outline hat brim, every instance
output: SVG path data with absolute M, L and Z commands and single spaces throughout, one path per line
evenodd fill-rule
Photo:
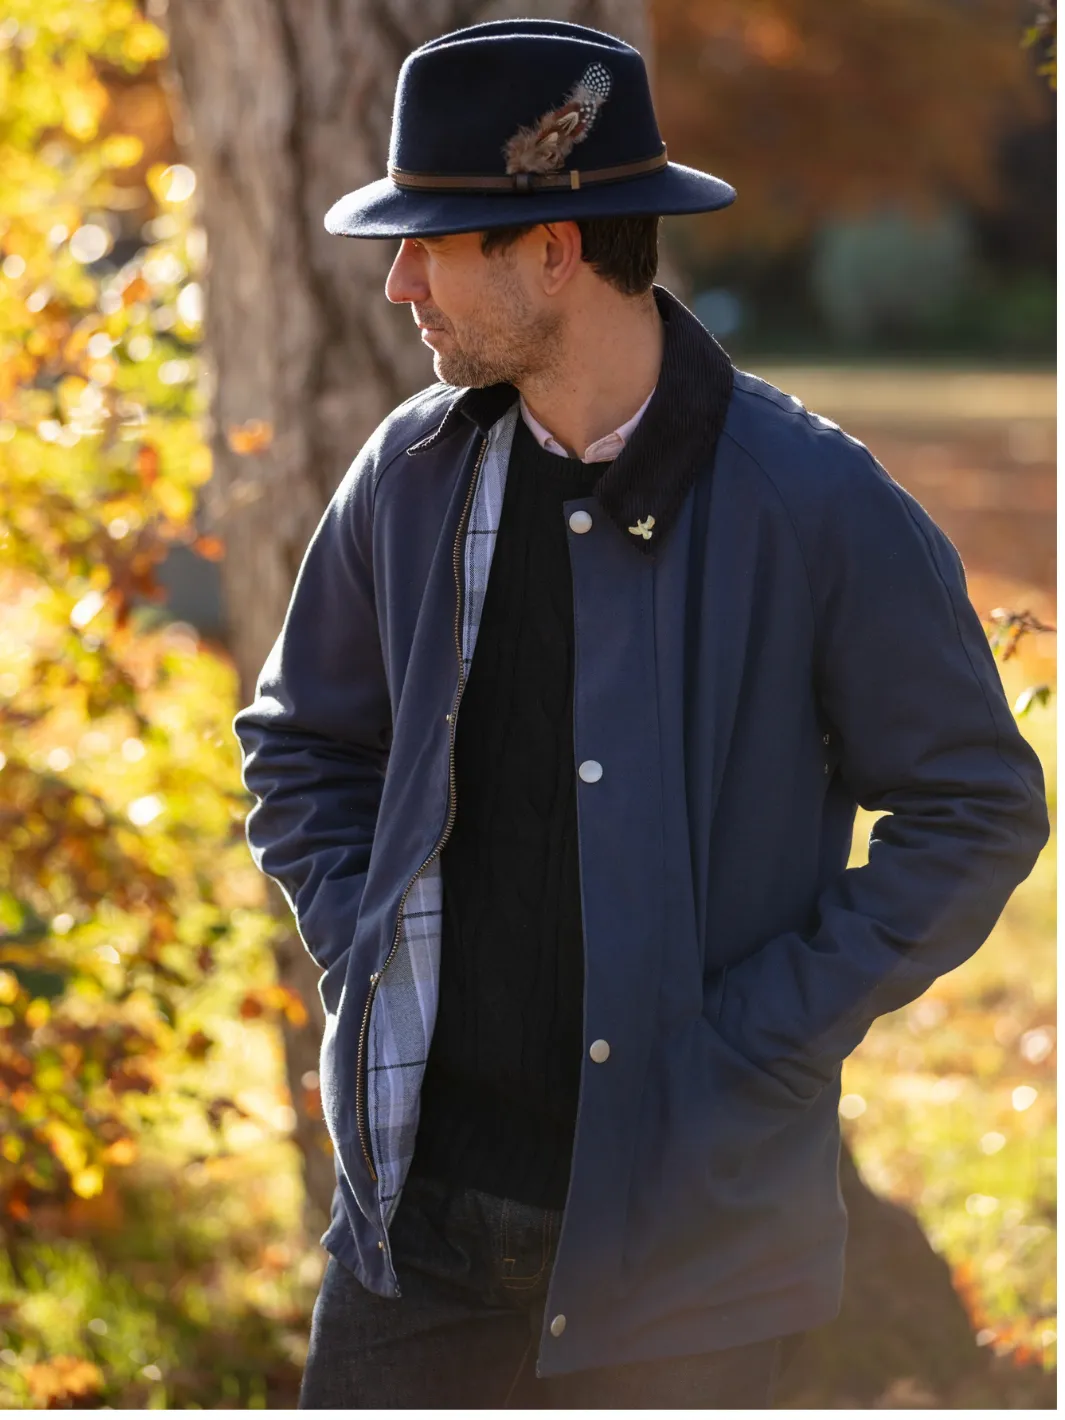
M 566 189 L 526 193 L 462 193 L 401 188 L 386 176 L 341 197 L 326 214 L 325 227 L 331 234 L 362 238 L 385 238 L 444 235 L 518 224 L 632 215 L 676 215 L 717 210 L 732 204 L 737 192 L 722 179 L 671 161 L 656 173 L 629 180 L 591 185 L 577 191 Z

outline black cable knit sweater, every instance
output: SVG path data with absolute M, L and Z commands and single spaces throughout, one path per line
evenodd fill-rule
M 456 819 L 441 858 L 444 910 L 439 1009 L 422 1091 L 421 1117 L 412 1171 L 530 1204 L 561 1209 L 565 1201 L 576 1116 L 582 1052 L 583 958 L 572 719 L 573 663 L 573 601 L 563 502 L 590 493 L 606 467 L 544 452 L 518 417 L 496 543 L 475 650 L 455 729 Z

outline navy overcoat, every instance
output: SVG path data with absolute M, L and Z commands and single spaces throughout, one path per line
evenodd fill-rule
M 877 1016 L 909 1002 L 978 949 L 1049 836 L 1041 766 L 1016 726 L 953 545 L 861 444 L 762 380 L 731 369 L 720 420 L 704 415 L 723 352 L 680 302 L 655 288 L 667 330 L 662 374 L 651 405 L 601 491 L 564 503 L 575 614 L 574 745 L 585 960 L 585 1048 L 572 1174 L 539 1347 L 539 1375 L 727 1347 L 821 1325 L 839 1311 L 847 1224 L 838 1181 L 840 1066 Z M 465 392 L 437 383 L 386 418 L 345 475 L 308 548 L 281 633 L 263 669 L 254 702 L 235 718 L 253 806 L 247 832 L 256 863 L 285 889 L 306 947 L 323 970 L 322 1101 L 335 1152 L 337 1186 L 324 1246 L 378 1295 L 398 1296 L 387 1232 L 411 1158 L 440 970 L 440 850 L 454 822 L 453 731 L 475 642 L 517 410 L 511 386 Z M 856 804 L 877 813 L 867 866 L 846 869 Z M 609 1042 L 605 1061 L 586 1054 L 593 1041 Z

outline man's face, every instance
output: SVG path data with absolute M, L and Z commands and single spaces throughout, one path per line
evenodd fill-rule
M 549 306 L 536 280 L 539 227 L 507 249 L 483 255 L 479 233 L 404 239 L 386 281 L 386 296 L 394 303 L 409 302 L 425 343 L 434 351 L 434 370 L 438 379 L 455 386 L 481 387 L 504 381 L 518 385 L 556 364 L 564 324 L 560 313 Z

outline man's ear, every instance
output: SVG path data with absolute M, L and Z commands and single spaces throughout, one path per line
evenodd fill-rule
M 574 220 L 544 223 L 545 240 L 542 253 L 541 278 L 545 294 L 555 295 L 570 281 L 579 270 L 582 257 L 582 244 L 579 226 Z

